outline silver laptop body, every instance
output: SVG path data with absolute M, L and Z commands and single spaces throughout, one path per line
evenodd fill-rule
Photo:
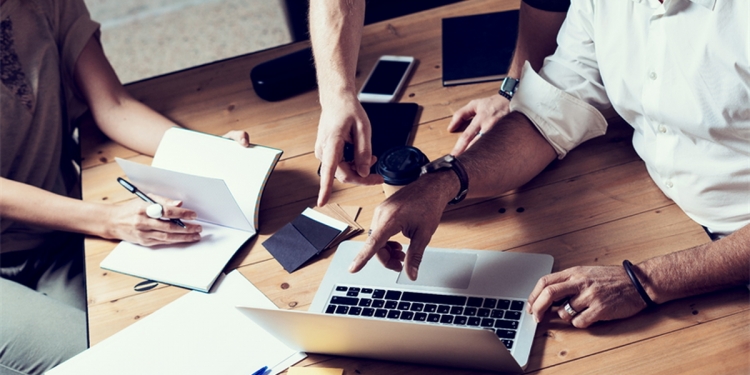
M 478 250 L 426 248 L 417 281 L 410 281 L 404 272 L 397 273 L 387 269 L 374 258 L 359 273 L 348 273 L 349 266 L 362 247 L 363 242 L 347 241 L 339 246 L 307 312 L 242 308 L 243 312 L 290 346 L 306 352 L 505 372 L 522 372 L 528 361 L 537 323 L 526 311 L 526 300 L 539 278 L 551 272 L 553 259 L 550 255 Z M 379 299 L 398 306 L 383 317 L 366 316 L 362 313 L 383 310 L 369 305 Z M 444 320 L 431 323 L 416 318 L 438 315 Z M 495 328 L 495 324 L 505 327 L 505 323 L 515 325 L 513 329 Z M 444 311 L 412 310 L 417 307 L 423 309 L 436 307 Z M 398 294 L 404 301 L 388 301 Z M 392 297 L 376 295 L 382 290 Z M 480 306 L 469 307 L 473 301 L 479 301 Z M 512 301 L 512 309 L 507 307 L 507 301 Z M 505 307 L 500 308 L 501 301 L 506 301 Z M 449 309 L 460 314 L 445 313 Z M 445 321 L 447 315 L 456 320 Z M 458 301 L 468 301 L 461 307 Z M 469 322 L 481 323 L 472 327 Z

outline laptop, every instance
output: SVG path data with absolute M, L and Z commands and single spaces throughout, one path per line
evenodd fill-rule
M 549 255 L 479 250 L 426 248 L 417 281 L 410 281 L 404 272 L 399 273 L 386 269 L 377 259 L 372 259 L 359 273 L 348 273 L 349 265 L 363 247 L 363 242 L 347 241 L 340 244 L 307 312 L 238 307 L 245 314 L 289 346 L 305 352 L 501 372 L 520 373 L 527 366 L 537 322 L 526 311 L 526 301 L 539 278 L 551 272 L 554 259 Z

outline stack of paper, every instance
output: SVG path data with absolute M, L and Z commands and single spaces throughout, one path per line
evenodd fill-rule
M 127 375 L 134 374 L 198 374 L 249 375 L 266 365 L 273 370 L 269 374 L 277 374 L 304 358 L 305 354 L 288 347 L 240 312 L 235 306 L 255 306 L 275 309 L 275 305 L 236 270 L 217 281 L 213 292 L 209 294 L 193 291 L 180 298 L 89 349 L 47 372 L 48 375 L 117 374 Z
M 286 225 L 265 241 L 263 245 L 286 270 L 291 273 L 322 251 L 336 246 L 342 241 L 362 232 L 362 228 L 355 220 L 360 208 L 350 208 L 346 209 L 340 206 L 331 204 L 315 210 L 308 208 L 290 223 Z M 323 213 L 328 213 L 332 216 Z
M 332 241 L 327 248 L 332 248 L 338 246 L 339 243 L 363 232 L 363 228 L 356 220 L 361 210 L 361 207 L 351 206 L 342 206 L 335 203 L 331 203 L 321 207 L 313 207 L 314 210 L 333 218 L 341 221 L 347 224 L 348 228 Z

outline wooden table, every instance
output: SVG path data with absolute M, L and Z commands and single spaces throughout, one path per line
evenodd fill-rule
M 709 241 L 702 228 L 686 217 L 651 181 L 630 143 L 632 129 L 613 117 L 608 133 L 579 147 L 522 188 L 493 198 L 469 200 L 447 209 L 430 246 L 545 253 L 555 256 L 554 272 L 576 265 L 617 265 L 625 258 L 635 262 L 660 254 L 681 250 Z M 252 66 L 308 46 L 304 42 L 215 63 L 129 85 L 134 96 L 187 128 L 223 135 L 229 129 L 245 129 L 253 142 L 285 150 L 283 157 L 270 178 L 261 202 L 259 235 L 243 246 L 226 270 L 237 268 L 281 308 L 306 310 L 334 252 L 328 251 L 296 272 L 287 274 L 260 243 L 315 202 L 319 182 L 313 149 L 320 110 L 315 91 L 278 102 L 266 102 L 255 96 L 248 76 Z M 597 324 L 584 331 L 548 318 L 539 325 L 527 373 L 558 374 L 663 373 L 667 374 L 750 373 L 750 313 L 747 288 L 739 288 L 670 302 L 626 320 Z M 423 108 L 413 143 L 432 158 L 448 153 L 458 136 L 445 131 L 452 113 L 472 99 L 493 95 L 498 82 L 444 88 L 441 84 L 441 57 L 440 18 L 518 8 L 518 0 L 471 0 L 365 27 L 358 69 L 366 73 L 381 54 L 414 55 L 420 62 L 400 101 L 419 103 Z M 98 265 L 117 242 L 88 237 L 86 245 L 90 332 L 92 346 L 188 292 L 184 289 L 164 285 L 140 294 L 132 289 L 139 279 L 102 270 Z M 151 159 L 114 144 L 99 133 L 85 130 L 82 135 L 84 200 L 117 203 L 134 198 L 114 182 L 123 173 L 112 160 L 117 156 L 148 164 Z M 460 374 L 473 372 L 358 359 L 311 355 L 299 365 L 345 368 L 347 374 L 385 374 L 418 373 Z M 367 229 L 376 205 L 384 198 L 380 188 L 345 185 L 336 182 L 332 202 L 363 207 L 359 222 Z M 362 84 L 365 74 L 359 74 L 358 85 Z

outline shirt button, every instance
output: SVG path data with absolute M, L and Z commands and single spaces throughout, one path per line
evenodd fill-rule
M 667 180 L 665 183 L 665 185 L 669 188 L 673 188 L 674 185 L 672 181 L 671 180 Z
M 658 130 L 661 133 L 665 133 L 667 132 L 667 128 L 666 126 L 662 124 L 663 125 L 659 125 Z
M 657 74 L 654 72 L 650 72 L 649 75 L 648 75 L 651 80 L 656 80 L 657 78 Z

